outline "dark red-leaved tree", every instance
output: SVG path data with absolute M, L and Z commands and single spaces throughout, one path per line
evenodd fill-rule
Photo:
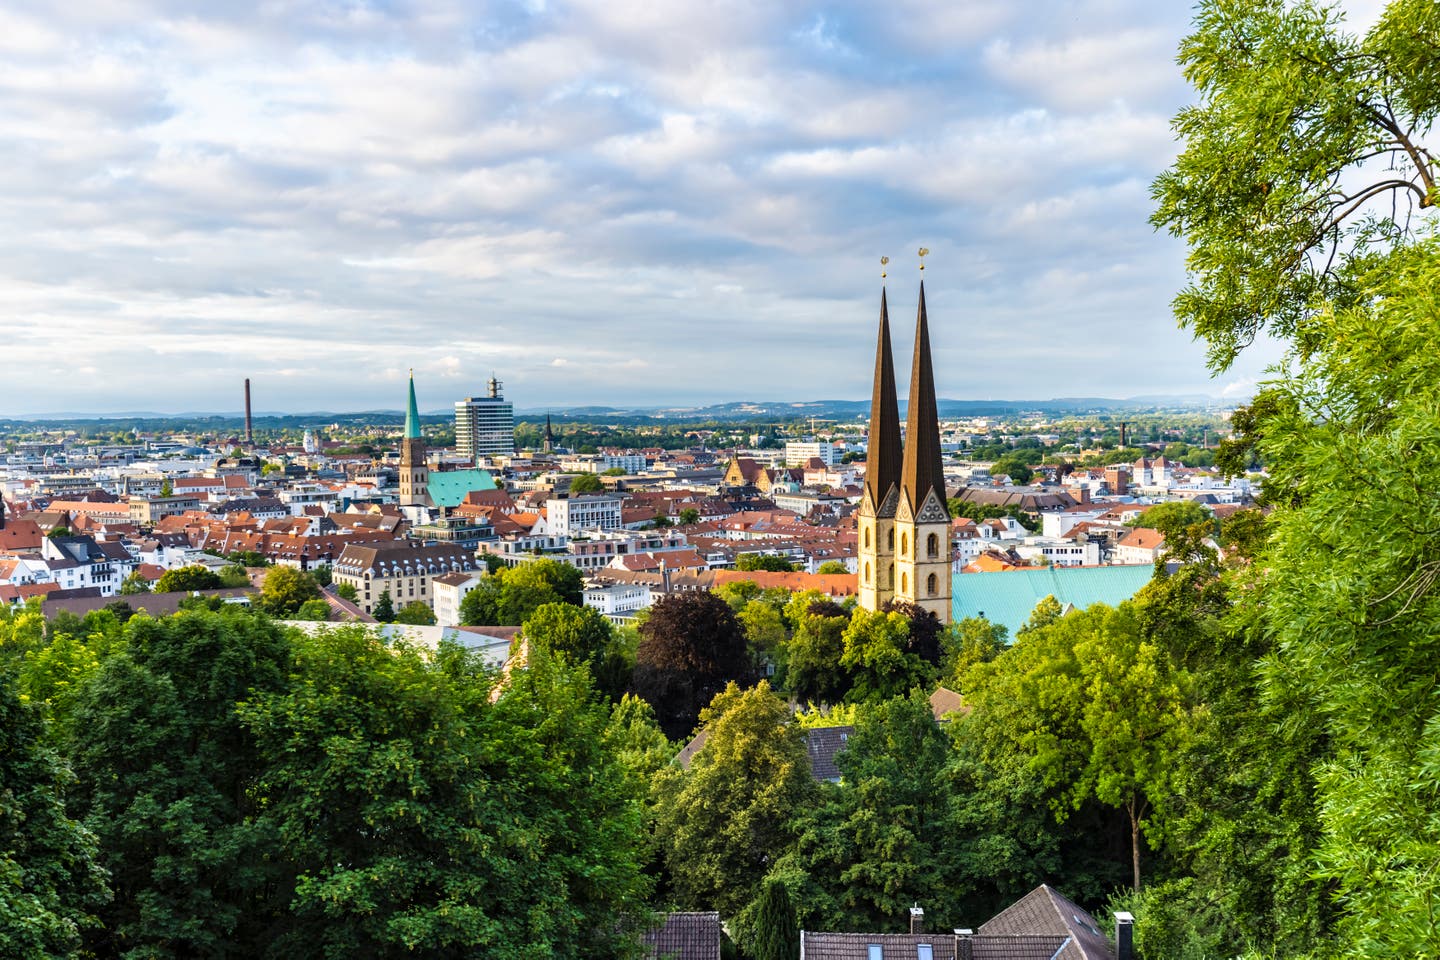
M 701 709 L 732 680 L 748 683 L 751 671 L 744 632 L 725 600 L 704 591 L 674 593 L 656 602 L 642 627 L 632 685 L 635 693 L 651 704 L 661 727 L 671 739 L 687 735 L 694 727 Z

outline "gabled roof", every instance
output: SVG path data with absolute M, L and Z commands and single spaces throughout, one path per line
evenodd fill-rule
M 1047 884 L 1043 884 L 979 927 L 980 935 L 1045 934 L 1070 938 L 1070 943 L 1055 955 L 1055 960 L 1112 960 L 1114 955 L 1108 940 L 1092 916 L 1083 908 L 1068 899 Z
M 655 960 L 720 960 L 721 928 L 718 912 L 679 912 L 667 914 L 659 924 L 648 929 L 641 937 L 646 950 L 646 957 Z

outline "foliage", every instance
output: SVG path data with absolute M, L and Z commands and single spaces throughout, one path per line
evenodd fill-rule
M 335 585 L 335 591 L 338 596 L 350 602 L 355 602 L 358 598 L 358 592 L 354 585 L 349 583 L 339 583 Z
M 1007 476 L 1016 484 L 1027 484 L 1033 477 L 1034 473 L 1030 466 L 1021 457 L 1010 455 L 999 460 L 992 465 L 990 472 L 992 476 Z
M 126 595 L 147 594 L 151 592 L 151 583 L 137 568 L 129 574 L 122 583 L 119 591 L 120 595 Z
M 582 473 L 573 478 L 569 486 L 569 492 L 573 495 L 604 493 L 604 483 L 595 473 Z
M 330 616 L 330 605 L 323 599 L 317 598 L 303 602 L 291 619 L 303 621 L 328 621 Z
M 1124 604 L 1116 610 L 1099 604 L 1021 633 L 1015 645 L 993 661 L 973 668 L 967 698 L 974 712 L 967 720 L 992 737 L 991 752 L 1008 751 L 1022 760 L 1049 792 L 1049 809 L 1060 822 L 1091 800 L 1125 812 L 1129 832 L 1132 886 L 1140 889 L 1142 841 L 1157 845 L 1162 829 L 1154 808 L 1167 799 L 1188 731 L 1190 677 L 1175 666 L 1161 646 L 1145 636 L 1132 606 Z
M 836 758 L 842 777 L 839 787 L 825 791 L 823 803 L 796 812 L 800 837 L 794 850 L 776 871 L 778 877 L 806 875 L 795 891 L 806 927 L 843 930 L 882 930 L 918 901 L 924 901 L 930 918 L 960 920 L 955 905 L 963 886 L 953 845 L 957 836 L 949 828 L 948 740 L 937 724 L 922 690 L 908 696 L 862 706 L 845 749 Z
M 853 701 L 882 700 L 904 695 L 914 688 L 928 685 L 935 677 L 935 667 L 916 653 L 908 652 L 910 641 L 910 619 L 900 612 L 868 611 L 861 609 L 855 611 L 843 633 L 844 648 L 839 663 L 851 672 L 854 683 L 846 698 Z
M 736 558 L 735 569 L 742 572 L 759 571 L 784 572 L 793 572 L 796 567 L 783 557 L 756 553 L 741 553 Z
M 389 623 L 394 621 L 395 613 L 393 601 L 387 587 L 379 596 L 370 614 L 380 623 Z
M 1152 528 L 1166 535 L 1167 540 L 1175 538 L 1196 525 L 1204 528 L 1209 536 L 1218 535 L 1219 525 L 1211 511 L 1200 504 L 1186 500 L 1159 503 L 1147 509 L 1138 517 L 1131 521 L 1130 525 Z
M 1313 784 L 1317 830 L 1308 863 L 1312 876 L 1329 885 L 1342 912 L 1333 930 L 1341 941 L 1365 944 L 1367 956 L 1417 956 L 1440 949 L 1430 911 L 1437 884 L 1428 867 L 1440 848 L 1434 817 L 1440 718 L 1435 709 L 1435 618 L 1440 612 L 1432 531 L 1440 517 L 1440 471 L 1433 413 L 1440 398 L 1440 368 L 1433 346 L 1440 329 L 1440 273 L 1435 245 L 1429 242 L 1370 275 L 1364 305 L 1324 312 L 1315 321 L 1327 347 L 1293 360 L 1283 376 L 1269 385 L 1277 399 L 1261 433 L 1260 448 L 1286 496 L 1266 521 L 1268 538 L 1259 562 L 1244 568 L 1239 613 L 1246 630 L 1269 641 L 1260 662 L 1259 692 L 1268 714 L 1284 735 L 1282 758 Z M 1392 4 L 1387 19 L 1406 8 Z
M 679 903 L 689 909 L 718 909 L 723 916 L 734 917 L 743 934 L 752 928 L 740 913 L 756 901 L 770 862 L 784 851 L 790 840 L 788 825 L 791 815 L 814 796 L 816 789 L 803 740 L 785 705 L 763 681 L 748 691 L 731 682 L 703 711 L 700 719 L 708 738 L 685 772 L 671 770 L 659 787 L 663 799 L 658 809 L 657 832 Z
M 252 585 L 245 567 L 238 564 L 231 564 L 222 568 L 218 575 L 222 586 L 228 588 L 244 588 Z
M 816 572 L 822 575 L 843 575 L 849 572 L 845 566 L 844 562 L 836 560 L 828 560 L 819 565 Z
M 189 592 L 222 588 L 223 582 L 219 575 L 199 564 L 167 570 L 156 583 L 155 591 L 161 593 L 182 591 Z
M 975 665 L 993 660 L 1006 646 L 1007 629 L 1002 625 L 994 624 L 982 617 L 969 617 L 950 625 L 943 637 L 943 654 L 941 664 L 941 674 L 946 685 L 962 693 L 967 685 L 966 674 Z
M 639 826 L 638 784 L 602 750 L 608 711 L 592 701 L 585 676 L 540 657 L 510 677 L 505 693 L 491 706 L 488 681 L 474 655 L 448 647 L 435 656 L 407 646 L 388 647 L 357 626 L 299 640 L 295 667 L 303 682 L 253 700 L 240 713 L 256 737 L 267 765 L 259 786 L 266 816 L 296 866 L 293 923 L 276 948 L 295 956 L 479 955 L 501 958 L 613 955 L 621 949 L 621 917 L 637 908 L 646 890 L 630 839 Z
M 677 516 L 677 523 L 682 526 L 695 524 L 700 522 L 700 514 L 696 508 L 683 508 Z
M 233 606 L 221 612 L 188 611 L 160 620 L 136 616 L 124 626 L 124 647 L 104 661 L 76 701 L 69 752 L 78 779 L 71 804 L 99 839 L 102 863 L 111 875 L 116 899 L 101 912 L 106 927 L 92 938 L 91 947 L 101 954 L 126 953 L 158 957 L 256 955 L 264 952 L 265 933 L 284 904 L 284 875 L 266 853 L 270 841 L 263 826 L 254 822 L 253 778 L 259 765 L 255 745 L 236 715 L 237 704 L 261 691 L 277 689 L 283 682 L 290 645 L 278 627 L 263 617 Z
M 428 604 L 417 600 L 407 604 L 396 614 L 394 622 L 399 624 L 420 625 L 435 625 L 435 615 Z
M 330 585 L 333 580 L 333 568 L 331 564 L 327 563 L 321 563 L 312 567 L 308 572 L 317 585 L 323 588 Z
M 587 664 L 598 691 L 617 699 L 622 696 L 633 666 L 624 644 L 609 621 L 595 609 L 563 603 L 550 603 L 539 606 L 522 626 L 522 633 L 530 643 L 573 665 Z
M 289 566 L 275 565 L 267 569 L 259 599 L 260 605 L 274 617 L 290 617 L 307 601 L 320 599 L 320 589 L 312 578 L 305 572 Z
M 63 795 L 72 778 L 68 770 L 44 743 L 42 723 L 37 711 L 22 705 L 13 674 L 0 664 L 0 834 L 0 955 L 18 960 L 36 960 L 75 955 L 83 931 L 98 924 L 95 914 L 108 897 L 104 873 L 98 864 L 96 836 L 66 814 Z
M 580 606 L 583 599 L 583 580 L 578 568 L 549 559 L 541 559 L 511 567 L 503 567 L 482 578 L 477 586 L 462 599 L 460 610 L 462 624 L 468 625 L 521 625 L 541 606 L 552 603 L 566 603 Z
M 786 690 L 798 699 L 830 704 L 839 703 L 849 691 L 853 683 L 849 670 L 840 664 L 845 651 L 845 634 L 851 618 L 844 609 L 832 601 L 813 595 L 807 600 L 801 594 L 793 602 L 804 606 L 793 610 L 787 607 L 787 617 L 795 625 L 786 652 Z
M 1190 282 L 1173 303 L 1180 323 L 1207 341 L 1212 369 L 1224 369 L 1261 331 L 1296 340 L 1302 350 L 1324 347 L 1324 325 L 1310 322 L 1323 301 L 1354 302 L 1361 291 L 1352 267 L 1386 245 L 1407 243 L 1422 226 L 1412 215 L 1436 202 L 1436 160 L 1423 141 L 1440 109 L 1440 72 L 1435 68 L 1440 41 L 1440 11 L 1428 0 L 1393 0 L 1364 37 L 1340 30 L 1336 11 L 1313 0 L 1284 4 L 1253 0 L 1205 0 L 1195 18 L 1195 31 L 1181 44 L 1179 60 L 1200 101 L 1180 111 L 1173 124 L 1185 146 L 1176 161 L 1151 187 L 1157 206 L 1151 223 L 1187 240 Z
M 730 681 L 750 679 L 751 667 L 741 626 L 727 604 L 711 593 L 695 591 L 669 594 L 653 605 L 649 616 L 640 628 L 641 640 L 637 650 L 632 690 L 652 705 L 662 729 L 671 737 L 680 737 L 691 731 L 701 711 Z
M 796 960 L 800 951 L 800 936 L 793 905 L 785 886 L 779 882 L 771 881 L 766 883 L 756 910 L 752 936 L 747 953 L 755 960 Z

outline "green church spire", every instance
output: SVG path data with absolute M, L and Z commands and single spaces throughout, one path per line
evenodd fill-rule
M 412 368 L 410 372 L 408 406 L 405 425 L 405 439 L 421 437 L 420 423 L 414 385 Z

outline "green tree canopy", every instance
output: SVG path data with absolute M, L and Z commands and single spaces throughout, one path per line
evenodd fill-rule
M 181 591 L 187 592 L 222 588 L 223 583 L 219 575 L 200 565 L 193 565 L 167 570 L 156 583 L 155 591 L 160 593 Z
M 783 557 L 754 553 L 742 553 L 737 556 L 735 569 L 744 572 L 753 571 L 794 572 L 795 566 Z
M 1173 304 L 1179 321 L 1208 343 L 1211 368 L 1222 370 L 1262 331 L 1294 339 L 1305 349 L 1324 345 L 1324 328 L 1309 321 L 1327 299 L 1350 303 L 1362 292 L 1350 260 L 1414 238 L 1436 200 L 1436 157 L 1428 141 L 1440 104 L 1440 11 L 1430 0 L 1391 0 L 1376 24 L 1363 37 L 1342 29 L 1337 8 L 1312 0 L 1282 4 L 1258 0 L 1204 0 L 1196 14 L 1193 33 L 1181 44 L 1179 60 L 1200 99 L 1177 115 L 1173 124 L 1184 146 L 1173 166 L 1153 182 L 1152 193 L 1158 205 L 1151 222 L 1187 240 L 1189 283 Z
M 422 625 L 435 625 L 435 615 L 428 604 L 417 600 L 407 604 L 396 614 L 394 622 L 399 624 Z
M 678 901 L 689 909 L 718 909 L 723 916 L 737 917 L 758 899 L 768 866 L 792 841 L 788 826 L 791 816 L 816 794 L 803 739 L 784 702 L 763 681 L 748 691 L 731 682 L 702 713 L 700 720 L 708 738 L 685 772 L 675 771 L 661 785 L 663 800 L 658 809 L 657 831 Z
M 105 875 L 99 864 L 96 836 L 66 814 L 64 796 L 69 773 L 43 740 L 42 720 L 36 710 L 22 705 L 14 677 L 7 665 L 0 664 L 0 782 L 3 786 L 3 799 L 0 803 L 0 927 L 0 954 L 22 960 L 74 956 L 81 945 L 81 934 L 98 925 L 96 913 L 108 897 Z
M 572 495 L 579 494 L 591 494 L 604 492 L 604 484 L 598 475 L 591 473 L 583 473 L 574 477 L 570 483 L 569 490 Z
M 274 617 L 290 617 L 306 602 L 320 598 L 320 589 L 313 579 L 305 572 L 293 567 L 274 565 L 267 570 L 260 594 L 260 605 Z

